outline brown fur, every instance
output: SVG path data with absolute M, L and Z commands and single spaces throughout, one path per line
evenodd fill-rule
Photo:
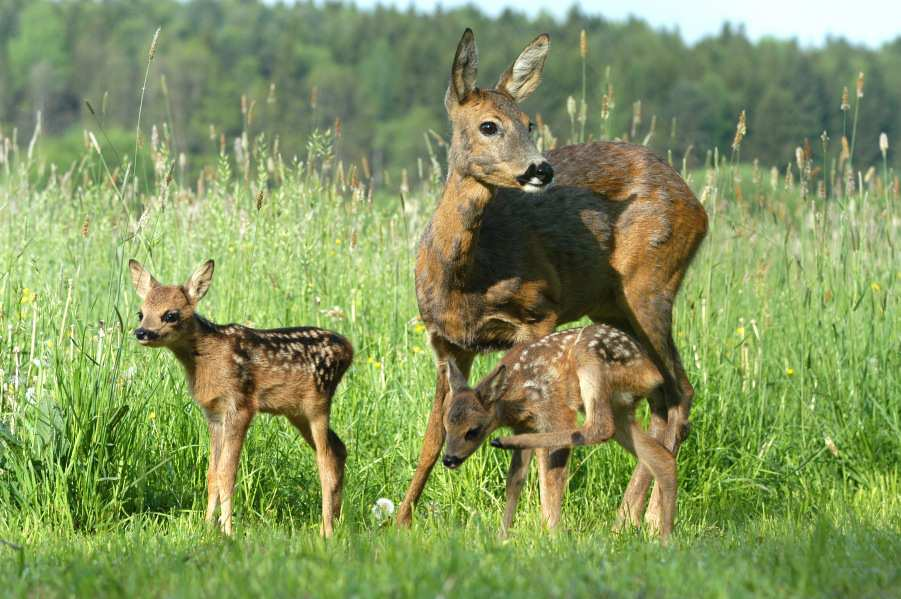
M 492 440 L 492 445 L 514 450 L 507 482 L 507 505 L 502 526 L 504 533 L 512 524 L 519 495 L 526 476 L 533 449 L 538 449 L 543 518 L 549 529 L 558 525 L 566 478 L 566 463 L 572 446 L 602 443 L 613 437 L 653 473 L 661 494 L 662 512 L 659 532 L 664 539 L 671 533 L 675 509 L 676 479 L 675 458 L 663 445 L 645 433 L 633 420 L 638 398 L 647 397 L 662 385 L 663 378 L 651 360 L 630 336 L 605 324 L 591 326 L 557 332 L 533 342 L 516 346 L 504 356 L 496 368 L 472 390 L 452 361 L 447 363 L 448 381 L 452 393 L 446 402 L 443 421 L 446 434 L 445 466 L 456 468 L 498 427 L 511 427 L 516 435 Z M 620 521 L 638 525 L 638 516 L 626 510 L 620 512 Z M 584 425 L 577 426 L 578 412 L 585 412 Z
M 615 142 L 597 142 L 564 147 L 546 154 L 555 172 L 552 186 L 523 185 L 522 179 L 542 159 L 528 133 L 528 118 L 516 105 L 535 88 L 549 40 L 539 35 L 502 77 L 496 90 L 479 90 L 475 85 L 476 50 L 472 33 L 467 29 L 458 48 L 445 101 L 453 129 L 448 175 L 443 194 L 421 239 L 416 265 L 416 296 L 439 366 L 451 360 L 466 376 L 475 355 L 544 337 L 559 325 L 585 316 L 612 324 L 635 335 L 664 377 L 663 391 L 652 396 L 652 434 L 675 453 L 686 434 L 693 392 L 671 337 L 673 303 L 687 269 L 707 230 L 707 213 L 680 176 L 645 147 Z M 443 443 L 442 406 L 448 389 L 446 379 L 439 374 L 428 426 L 416 471 L 398 514 L 398 523 L 407 525 Z M 642 510 L 651 475 L 638 464 L 624 501 Z M 482 136 L 479 126 L 488 120 L 496 123 L 501 135 Z M 519 72 L 515 96 L 507 85 L 508 72 Z M 647 518 L 656 519 L 659 505 L 655 500 Z
M 353 358 L 353 349 L 348 340 L 333 332 L 310 327 L 259 330 L 234 324 L 216 325 L 195 312 L 196 306 L 209 286 L 213 270 L 212 260 L 201 267 L 184 286 L 160 285 L 136 260 L 129 263 L 134 284 L 143 301 L 139 315 L 140 327 L 134 332 L 144 346 L 169 348 L 184 366 L 190 392 L 206 417 L 211 437 L 206 520 L 212 521 L 217 507 L 221 507 L 220 526 L 226 534 L 231 534 L 232 498 L 239 456 L 248 427 L 257 412 L 285 415 L 316 452 L 322 490 L 322 531 L 325 536 L 332 536 L 334 519 L 340 516 L 346 448 L 329 426 L 332 396 Z

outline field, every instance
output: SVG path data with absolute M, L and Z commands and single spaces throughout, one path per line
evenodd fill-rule
M 165 596 L 661 596 L 901 596 L 901 305 L 898 192 L 870 183 L 852 194 L 804 195 L 801 182 L 724 161 L 684 174 L 709 211 L 712 226 L 676 305 L 675 337 L 697 391 L 692 433 L 680 456 L 679 511 L 674 542 L 666 548 L 634 531 L 618 537 L 609 533 L 613 515 L 632 468 L 631 458 L 612 444 L 575 450 L 561 533 L 551 536 L 540 530 L 534 472 L 525 493 L 516 529 L 508 541 L 497 539 L 507 455 L 486 446 L 457 472 L 436 468 L 409 532 L 375 518 L 371 507 L 382 496 L 399 504 L 414 468 L 432 394 L 434 367 L 417 311 L 411 282 L 416 242 L 437 197 L 440 176 L 433 161 L 431 182 L 406 193 L 368 195 L 353 172 L 331 158 L 329 137 L 318 136 L 300 162 L 285 162 L 261 141 L 242 160 L 223 155 L 200 193 L 179 178 L 168 180 L 176 161 L 159 145 L 151 150 L 156 172 L 122 185 L 122 171 L 110 173 L 94 152 L 66 173 L 33 164 L 23 148 L 0 162 L 0 578 L 9 596 L 142 595 Z M 242 457 L 236 501 L 236 535 L 230 541 L 202 524 L 208 434 L 202 416 L 190 400 L 178 362 L 165 351 L 141 349 L 131 337 L 138 305 L 125 265 L 134 256 L 165 282 L 180 282 L 206 257 L 217 260 L 216 275 L 201 311 L 212 320 L 268 327 L 311 323 L 344 332 L 356 345 L 356 361 L 337 394 L 332 424 L 350 449 L 344 511 L 335 540 L 318 538 L 319 494 L 314 456 L 285 420 L 261 417 L 254 424 Z M 477 362 L 477 377 L 498 358 L 490 355 Z

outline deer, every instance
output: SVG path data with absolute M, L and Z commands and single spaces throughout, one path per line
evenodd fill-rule
M 443 413 L 449 385 L 441 369 L 451 362 L 467 378 L 475 356 L 543 338 L 562 324 L 586 317 L 594 322 L 605 322 L 636 337 L 664 378 L 663 386 L 651 395 L 649 433 L 675 456 L 687 434 L 694 392 L 672 338 L 672 307 L 688 268 L 708 229 L 706 211 L 678 172 L 647 148 L 623 142 L 597 141 L 561 147 L 541 154 L 532 137 L 533 123 L 519 105 L 538 87 L 551 42 L 547 34 L 538 35 L 502 74 L 493 89 L 477 88 L 478 53 L 472 29 L 466 29 L 457 45 L 444 102 L 451 126 L 447 173 L 442 194 L 421 237 L 415 265 L 415 294 L 438 369 L 433 400 L 416 468 L 397 515 L 397 525 L 407 526 L 444 442 Z M 646 514 L 644 505 L 652 474 L 642 463 L 637 464 L 622 501 L 633 523 L 642 517 L 659 523 L 661 503 L 656 487 Z M 554 468 L 551 454 L 545 449 L 535 449 L 540 474 Z
M 263 330 L 235 324 L 217 325 L 196 312 L 197 304 L 209 290 L 215 264 L 211 259 L 197 269 L 183 285 L 161 285 L 138 261 L 130 260 L 129 267 L 133 284 L 142 302 L 134 335 L 140 345 L 153 348 L 164 347 L 171 351 L 184 368 L 190 393 L 206 418 L 211 443 L 208 470 L 206 521 L 211 524 L 219 507 L 219 527 L 226 536 L 232 536 L 233 494 L 241 450 L 251 422 L 258 412 L 285 416 L 315 451 L 322 493 L 322 514 L 321 535 L 331 538 L 335 519 L 340 517 L 347 449 L 330 425 L 331 403 L 337 387 L 353 360 L 353 347 L 347 339 L 334 332 L 312 327 L 283 328 Z
M 511 427 L 516 435 L 491 439 L 492 446 L 513 451 L 506 484 L 506 506 L 501 527 L 501 536 L 506 537 L 513 522 L 519 498 L 535 448 L 546 448 L 549 453 L 549 466 L 540 473 L 539 483 L 543 524 L 552 531 L 558 526 L 567 479 L 567 463 L 573 446 L 601 444 L 613 438 L 652 473 L 661 498 L 659 537 L 665 542 L 671 534 L 676 505 L 676 465 L 674 457 L 663 444 L 645 432 L 635 423 L 634 412 L 639 400 L 649 396 L 662 386 L 663 378 L 654 364 L 633 338 L 624 332 L 604 324 L 559 331 L 533 342 L 517 345 L 504 356 L 496 367 L 472 389 L 452 360 L 447 362 L 445 372 L 450 390 L 443 417 L 446 441 L 443 465 L 455 470 L 499 427 Z M 630 515 L 621 508 L 615 528 L 620 530 Z M 579 412 L 586 414 L 582 426 L 576 426 Z

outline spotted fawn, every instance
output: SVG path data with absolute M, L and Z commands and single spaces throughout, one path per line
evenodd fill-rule
M 130 260 L 129 265 L 133 282 L 142 303 L 138 317 L 141 325 L 133 332 L 140 344 L 149 347 L 165 347 L 172 351 L 184 368 L 191 394 L 206 416 L 211 440 L 206 518 L 211 523 L 219 506 L 219 526 L 229 536 L 232 532 L 232 498 L 240 453 L 249 425 L 257 412 L 285 415 L 315 450 L 322 490 L 322 535 L 332 536 L 334 519 L 340 516 L 346 449 L 344 444 L 329 426 L 331 403 L 336 389 L 353 358 L 353 347 L 347 339 L 330 331 L 309 327 L 260 330 L 234 324 L 217 325 L 198 314 L 195 307 L 211 285 L 214 261 L 205 262 L 184 285 L 161 285 L 138 261 Z
M 550 528 L 557 527 L 566 481 L 567 463 L 572 446 L 596 444 L 615 438 L 620 445 L 637 457 L 640 467 L 647 468 L 656 482 L 661 501 L 660 535 L 665 540 L 672 530 L 676 500 L 676 465 L 674 456 L 665 446 L 641 429 L 633 419 L 638 400 L 659 392 L 664 379 L 648 356 L 630 336 L 610 326 L 599 324 L 554 333 L 533 342 L 516 346 L 503 357 L 498 366 L 473 389 L 453 362 L 447 362 L 446 373 L 451 391 L 443 416 L 446 444 L 443 464 L 449 468 L 456 468 L 481 445 L 488 435 L 501 426 L 513 428 L 515 435 L 491 440 L 493 446 L 513 450 L 506 488 L 507 503 L 502 525 L 502 534 L 512 525 L 517 504 L 534 448 L 539 461 L 539 480 L 543 521 Z M 617 528 L 627 522 L 639 525 L 642 506 L 633 506 L 624 501 L 620 509 Z M 583 426 L 577 424 L 578 412 L 585 412 Z

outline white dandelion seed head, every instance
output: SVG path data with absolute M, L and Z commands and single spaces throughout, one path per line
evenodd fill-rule
M 376 521 L 381 524 L 393 515 L 395 511 L 395 505 L 392 500 L 383 497 L 376 500 L 372 508 L 372 514 Z

